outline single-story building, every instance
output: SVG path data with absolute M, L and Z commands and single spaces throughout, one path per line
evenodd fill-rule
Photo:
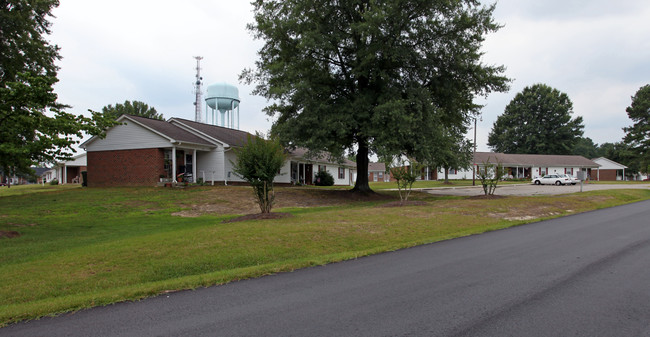
M 619 163 L 603 157 L 591 159 L 595 162 L 601 166 L 591 171 L 591 179 L 599 181 L 611 181 L 624 180 L 625 175 L 625 171 L 628 167 Z
M 387 182 L 391 181 L 391 174 L 387 171 L 385 163 L 381 162 L 370 162 L 368 166 L 368 182 Z
M 237 161 L 234 148 L 243 146 L 252 135 L 247 132 L 173 117 L 167 121 L 128 115 L 121 115 L 117 121 L 122 123 L 107 130 L 105 138 L 93 137 L 80 145 L 87 151 L 88 173 L 88 186 L 98 186 L 153 185 L 160 181 L 174 182 L 179 180 L 189 182 L 201 181 L 215 183 L 243 182 L 243 179 L 234 173 L 231 162 Z M 315 174 L 320 170 L 327 170 L 334 178 L 336 185 L 350 185 L 351 171 L 355 164 L 351 162 L 336 163 L 323 158 L 305 158 L 306 150 L 297 149 L 289 153 L 289 159 L 276 178 L 275 183 L 297 183 L 312 184 Z
M 286 173 L 286 169 L 289 169 L 290 175 L 281 174 L 275 178 L 275 183 L 296 184 L 303 184 L 310 185 L 314 184 L 314 178 L 317 173 L 321 171 L 327 171 L 334 179 L 334 185 L 350 185 L 354 184 L 356 164 L 349 160 L 345 160 L 339 163 L 323 155 L 312 157 L 307 156 L 308 150 L 300 147 L 293 150 L 289 151 L 289 159 L 281 171 Z
M 55 179 L 61 184 L 82 183 L 82 177 L 81 172 L 87 169 L 87 153 L 81 153 L 71 158 L 71 160 L 58 162 L 51 168 L 40 175 L 42 180 L 47 183 Z
M 599 164 L 582 156 L 572 155 L 551 155 L 529 154 L 509 154 L 489 152 L 476 152 L 474 156 L 472 165 L 476 168 L 482 167 L 487 162 L 494 164 L 500 163 L 505 168 L 505 177 L 512 179 L 531 179 L 549 174 L 567 174 L 576 177 L 578 171 L 585 171 L 589 173 L 591 169 L 597 169 Z M 449 171 L 449 179 L 473 179 L 473 169 L 465 170 Z M 444 170 L 439 170 L 439 175 L 444 174 Z

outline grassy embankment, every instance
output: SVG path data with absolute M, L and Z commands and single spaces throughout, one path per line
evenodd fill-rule
M 319 207 L 287 207 L 275 210 L 294 214 L 292 218 L 225 223 L 221 221 L 236 216 L 227 212 L 206 214 L 192 218 L 172 216 L 174 212 L 206 204 L 228 206 L 242 201 L 229 199 L 244 187 L 202 187 L 183 190 L 159 188 L 66 189 L 19 195 L 0 196 L 0 231 L 17 231 L 21 236 L 13 238 L 0 238 L 0 326 L 20 320 L 158 294 L 162 292 L 205 286 L 332 262 L 518 225 L 523 223 L 642 200 L 650 199 L 649 190 L 617 190 L 544 197 L 512 197 L 484 200 L 465 198 L 436 197 L 422 193 L 414 193 L 414 199 L 424 201 L 425 205 L 400 207 L 379 207 L 390 200 L 368 202 L 354 201 Z M 311 191 L 280 189 L 287 195 L 301 191 L 300 201 L 309 198 Z M 328 193 L 341 192 L 318 190 L 319 199 Z M 395 197 L 397 192 L 381 192 Z

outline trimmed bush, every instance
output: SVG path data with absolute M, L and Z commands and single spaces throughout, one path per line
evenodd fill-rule
M 320 186 L 330 186 L 334 185 L 334 179 L 332 175 L 329 172 L 325 171 L 321 171 L 316 174 L 315 181 L 315 185 Z

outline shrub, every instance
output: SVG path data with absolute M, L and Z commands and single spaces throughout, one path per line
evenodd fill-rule
M 390 172 L 393 176 L 397 183 L 401 203 L 407 201 L 412 189 L 412 185 L 420 175 L 423 165 L 416 162 L 412 162 L 407 166 L 405 162 L 399 159 L 395 167 L 390 167 Z
M 330 186 L 334 185 L 334 179 L 332 175 L 329 172 L 325 171 L 321 171 L 316 174 L 315 181 L 315 185 L 320 186 Z
M 234 172 L 241 177 L 251 185 L 262 213 L 270 213 L 272 205 L 274 201 L 273 184 L 274 179 L 286 161 L 287 157 L 282 146 L 277 139 L 271 140 L 266 140 L 258 132 L 255 137 L 248 137 L 247 143 L 243 147 L 235 149 L 237 161 L 232 163 Z
M 480 167 L 478 171 L 478 177 L 480 181 L 484 191 L 484 195 L 493 195 L 497 187 L 497 185 L 500 179 L 504 174 L 504 169 L 501 163 L 497 161 L 497 164 L 490 163 L 489 158 L 488 161 L 483 163 L 483 167 Z
M 58 185 L 59 183 L 57 179 L 54 179 L 50 181 L 49 184 L 52 185 Z

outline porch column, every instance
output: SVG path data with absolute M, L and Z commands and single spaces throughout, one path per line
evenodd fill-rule
M 193 169 L 192 173 L 193 181 L 191 182 L 196 183 L 197 181 L 197 159 L 196 161 L 197 155 L 197 151 L 195 148 L 193 151 L 193 161 L 192 165 Z
M 176 157 L 176 147 L 174 146 L 172 146 L 172 181 L 175 182 L 176 182 L 176 164 L 177 166 Z
M 625 181 L 625 168 L 623 168 L 622 173 L 622 181 Z
M 300 183 L 305 184 L 306 184 L 306 177 L 305 173 L 306 171 L 305 166 L 307 165 L 303 163 L 303 175 L 302 173 L 303 181 Z
M 227 158 L 226 157 L 226 150 L 225 147 L 223 152 L 224 158 L 223 163 L 224 185 L 228 186 L 227 185 L 228 177 L 228 174 L 226 162 Z
M 67 183 L 67 168 L 65 162 L 62 167 L 62 171 L 63 181 L 60 183 L 65 184 Z

